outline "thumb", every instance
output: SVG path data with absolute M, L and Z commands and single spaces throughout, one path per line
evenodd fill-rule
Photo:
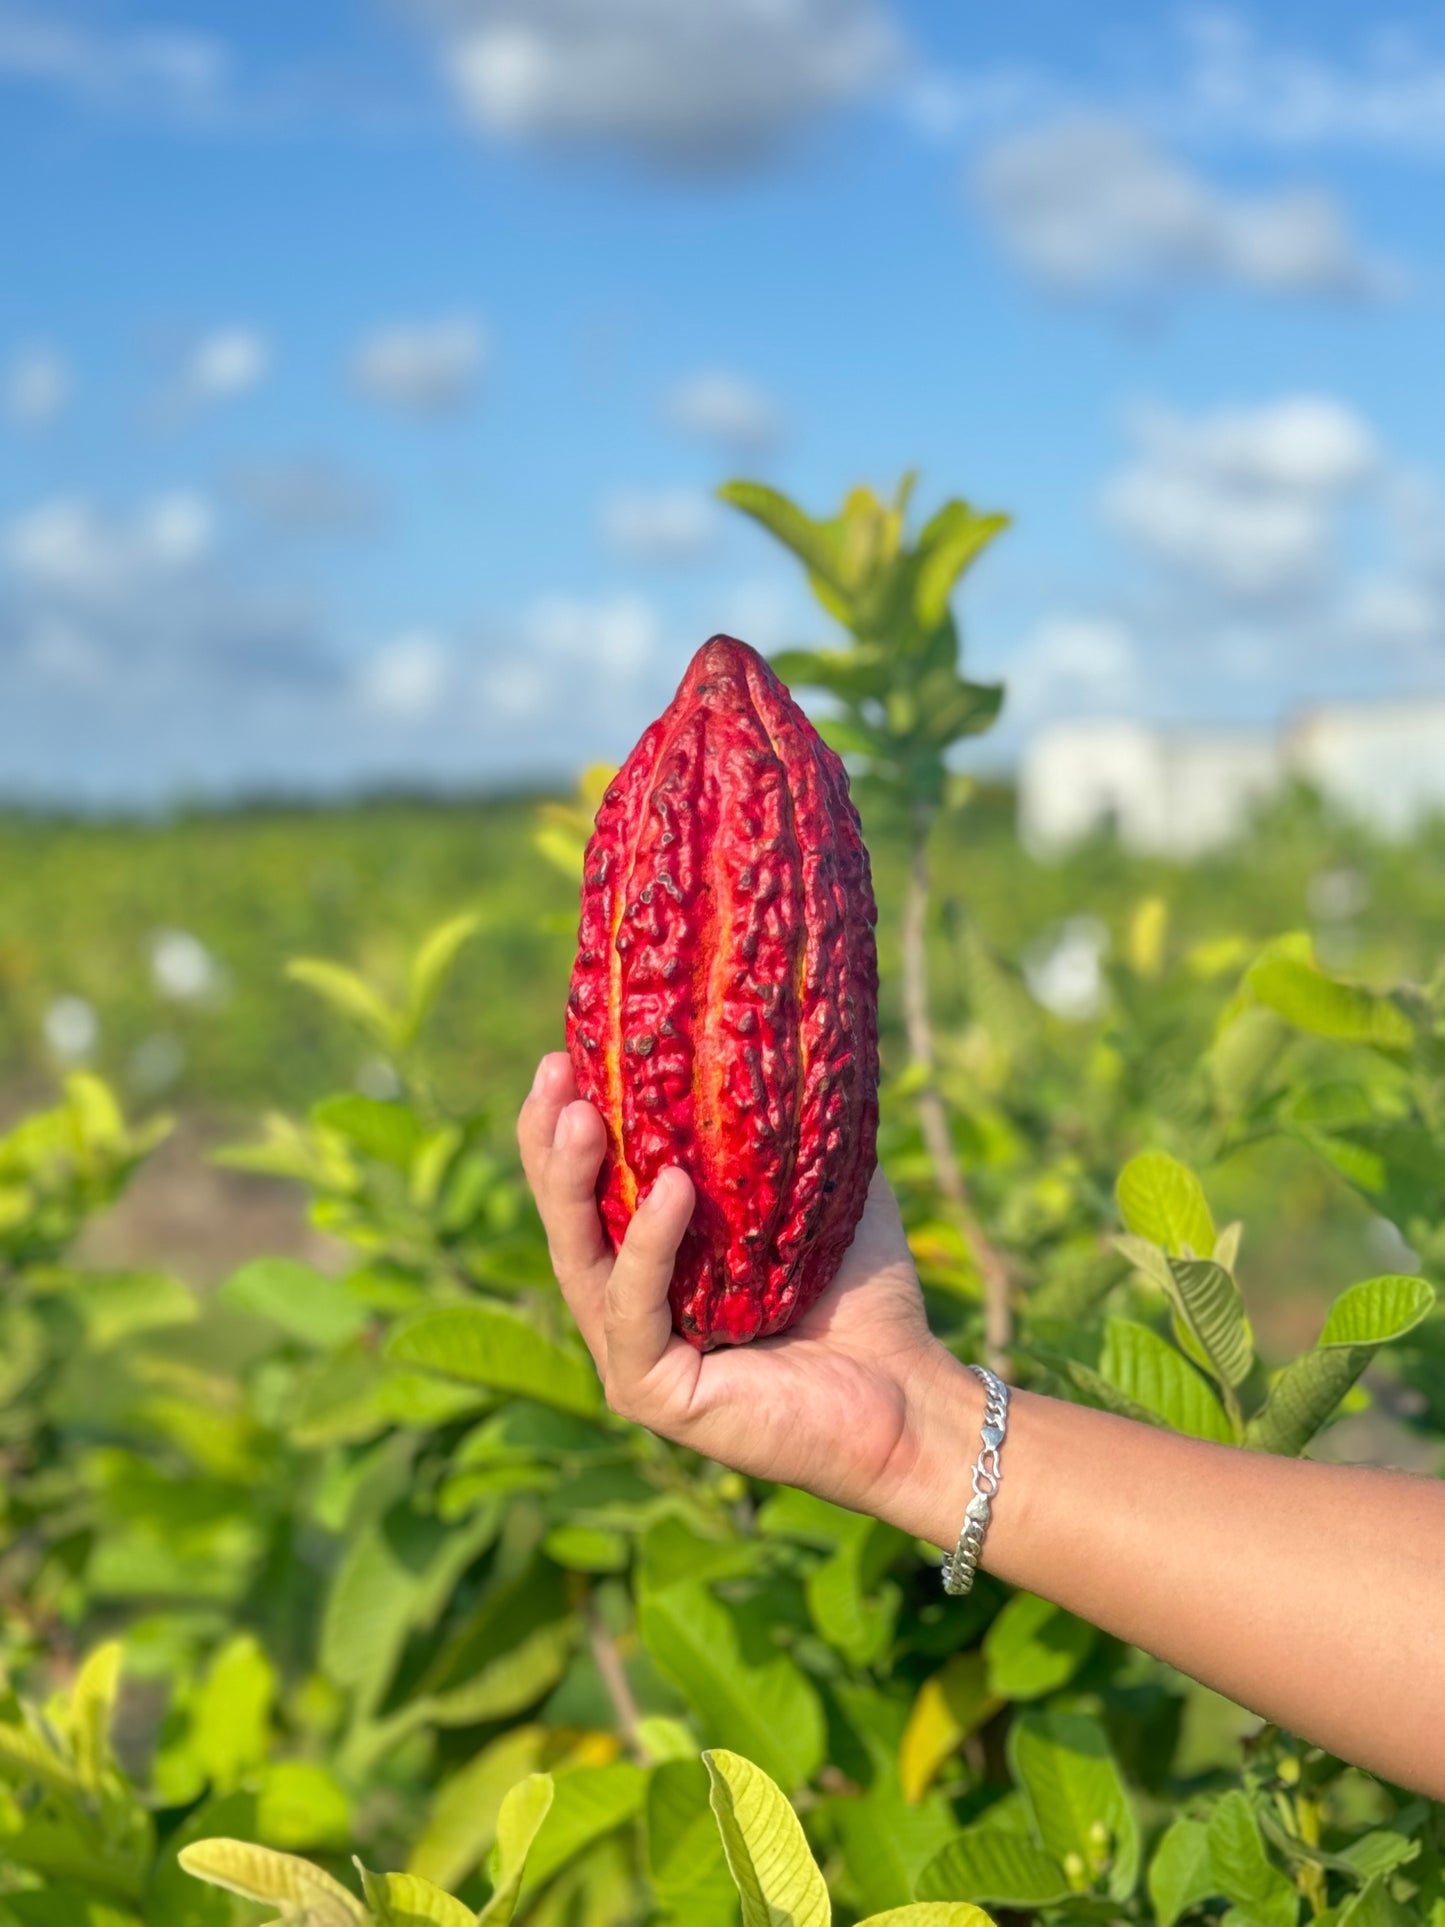
M 616 1406 L 625 1410 L 662 1357 L 673 1337 L 668 1294 L 677 1253 L 692 1216 L 696 1194 L 691 1180 L 681 1168 L 669 1167 L 660 1172 L 634 1215 L 607 1284 L 605 1318 L 608 1398 Z

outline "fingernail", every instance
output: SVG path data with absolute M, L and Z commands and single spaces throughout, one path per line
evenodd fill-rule
M 676 1167 L 665 1167 L 657 1175 L 643 1202 L 643 1206 L 657 1209 L 665 1200 L 666 1191 L 674 1181 L 669 1174 Z
M 539 1095 L 542 1087 L 546 1062 L 545 1058 L 539 1061 L 530 1090 L 530 1095 L 534 1097 Z
M 576 1140 L 579 1121 L 571 1105 L 561 1111 L 556 1133 L 555 1142 L 565 1147 L 573 1145 Z

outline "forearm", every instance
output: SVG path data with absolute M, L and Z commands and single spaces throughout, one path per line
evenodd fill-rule
M 1402 1474 L 1277 1458 L 1191 1439 L 1054 1399 L 1021 1392 L 1014 1394 L 999 1497 L 984 1547 L 984 1567 L 1015 1585 L 1034 1591 L 1176 1666 L 1258 1713 L 1381 1775 L 1445 1799 L 1445 1483 Z M 947 1360 L 927 1394 L 914 1460 L 890 1508 L 896 1523 L 933 1543 L 951 1547 L 963 1520 L 982 1407 L 982 1389 L 971 1373 Z

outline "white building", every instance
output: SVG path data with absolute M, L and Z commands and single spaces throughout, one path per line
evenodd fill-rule
M 1039 731 L 1024 752 L 1019 773 L 1019 823 L 1026 845 L 1042 853 L 1060 850 L 1098 830 L 1113 827 L 1126 847 L 1143 852 L 1188 856 L 1224 843 L 1241 830 L 1255 806 L 1294 775 L 1311 782 L 1339 806 L 1389 835 L 1403 834 L 1432 812 L 1445 812 L 1445 698 L 1423 698 L 1415 702 L 1325 706 L 1306 713 L 1280 734 L 1236 730 L 1174 731 L 1131 722 L 1092 720 L 1056 724 Z

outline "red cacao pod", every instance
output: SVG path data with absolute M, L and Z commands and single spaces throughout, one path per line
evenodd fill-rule
M 644 734 L 605 795 L 585 858 L 578 954 L 568 1003 L 567 1044 L 581 1093 L 602 1112 L 609 1139 L 598 1188 L 602 1219 L 616 1250 L 639 1201 L 666 1165 L 685 1167 L 696 1186 L 696 1209 L 676 1262 L 670 1293 L 675 1327 L 699 1350 L 781 1332 L 829 1285 L 856 1230 L 875 1162 L 878 1076 L 875 908 L 867 854 L 843 767 L 763 659 L 745 643 L 717 635 L 696 654 L 670 707 Z

